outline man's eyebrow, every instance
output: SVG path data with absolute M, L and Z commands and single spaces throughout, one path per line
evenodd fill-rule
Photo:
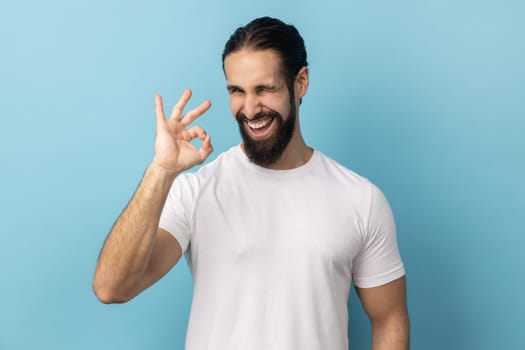
M 276 85 L 274 84 L 260 84 L 256 86 L 255 85 L 255 90 L 274 90 L 276 89 Z M 244 91 L 244 89 L 239 86 L 232 84 L 228 84 L 226 87 L 228 91 L 236 90 L 240 91 Z
M 231 84 L 228 84 L 227 86 L 227 90 L 231 91 L 232 90 L 236 89 L 238 90 L 242 90 L 239 86 Z

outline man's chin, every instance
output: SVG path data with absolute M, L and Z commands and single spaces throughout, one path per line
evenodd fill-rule
M 254 140 L 248 137 L 243 137 L 243 148 L 249 160 L 253 163 L 263 167 L 271 165 L 278 161 L 284 151 L 285 147 L 283 145 L 279 145 L 276 139 L 275 135 L 263 140 Z

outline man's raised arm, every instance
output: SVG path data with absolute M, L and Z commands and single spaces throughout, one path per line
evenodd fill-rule
M 161 97 L 156 95 L 156 127 L 155 158 L 148 168 L 136 192 L 113 226 L 104 244 L 98 260 L 93 281 L 93 288 L 98 298 L 105 303 L 119 303 L 128 301 L 162 277 L 180 258 L 182 254 L 180 244 L 167 232 L 158 228 L 161 213 L 171 185 L 179 173 L 196 165 L 203 163 L 212 151 L 211 140 L 200 126 L 186 127 L 210 108 L 210 102 L 206 101 L 196 108 L 190 111 L 181 118 L 183 110 L 191 96 L 191 90 L 186 90 L 173 109 L 169 119 L 165 118 Z M 201 148 L 197 149 L 189 142 L 198 137 L 202 142 Z

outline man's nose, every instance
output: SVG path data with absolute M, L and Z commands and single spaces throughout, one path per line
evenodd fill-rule
M 255 115 L 261 111 L 261 106 L 259 97 L 255 94 L 247 94 L 245 98 L 243 107 L 243 111 L 247 119 L 253 119 Z

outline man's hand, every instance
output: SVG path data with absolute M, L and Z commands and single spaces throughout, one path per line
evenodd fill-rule
M 194 109 L 182 116 L 183 110 L 191 96 L 191 90 L 186 89 L 174 107 L 170 117 L 166 119 L 163 107 L 162 97 L 156 94 L 156 130 L 155 153 L 153 163 L 165 169 L 178 173 L 199 164 L 203 163 L 213 150 L 211 143 L 211 139 L 200 126 L 195 126 L 187 128 L 193 121 L 208 110 L 212 104 L 207 100 Z M 198 137 L 203 142 L 199 150 L 189 142 Z

